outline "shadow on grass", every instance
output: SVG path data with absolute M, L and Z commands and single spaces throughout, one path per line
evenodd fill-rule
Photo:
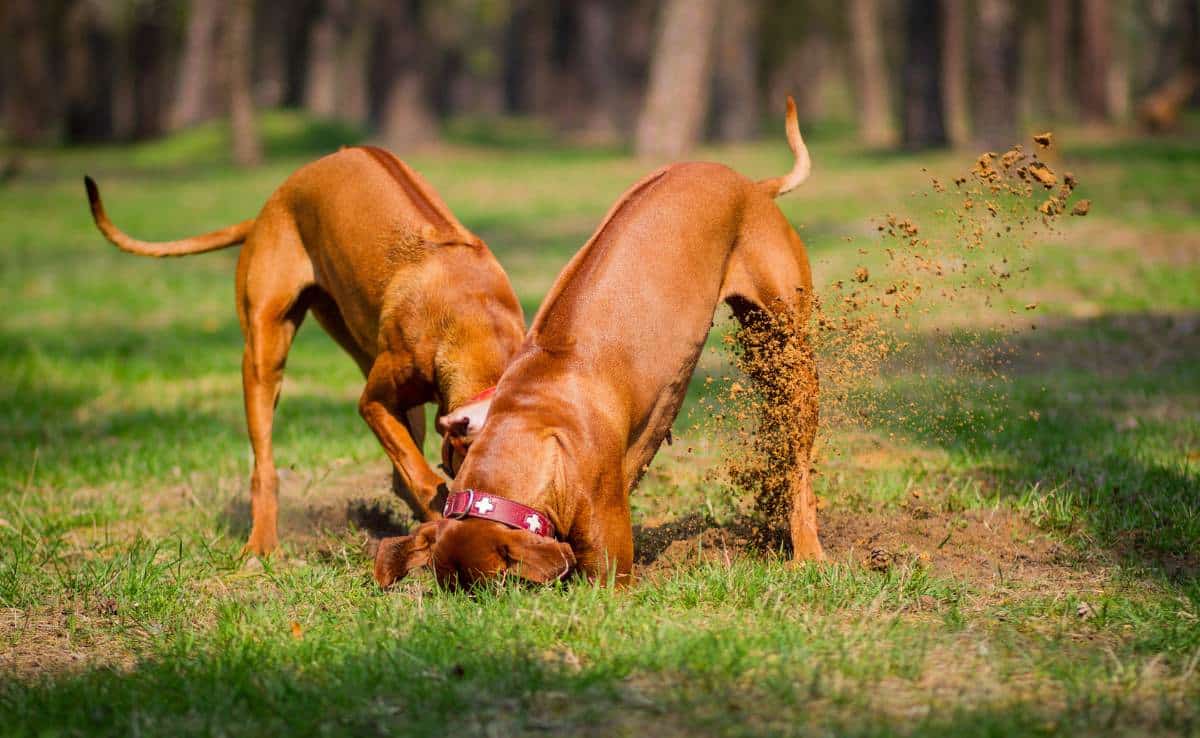
M 1056 322 L 1015 339 L 1006 369 L 1007 383 L 989 382 L 950 390 L 947 382 L 925 380 L 937 351 L 903 364 L 906 374 L 894 374 L 884 402 L 894 408 L 917 407 L 919 412 L 883 412 L 876 424 L 926 444 L 942 446 L 986 478 L 997 495 L 1019 497 L 1034 521 L 1075 537 L 1082 546 L 1104 548 L 1126 563 L 1154 570 L 1175 581 L 1200 579 L 1200 464 L 1195 457 L 1200 431 L 1200 315 L 1126 314 Z
M 293 644 L 267 639 L 222 637 L 204 652 L 170 653 L 123 670 L 95 669 L 44 680 L 5 679 L 0 685 L 0 706 L 6 716 L 6 728 L 19 734 L 138 735 L 584 735 L 793 735 L 801 725 L 815 732 L 849 736 L 910 735 L 919 736 L 1079 734 L 1186 730 L 1194 716 L 1167 699 L 1144 706 L 1076 687 L 1064 704 L 1050 696 L 1009 697 L 1001 704 L 926 695 L 917 710 L 904 710 L 859 685 L 839 686 L 838 669 L 823 674 L 822 664 L 836 659 L 812 658 L 798 667 L 790 657 L 696 664 L 684 657 L 679 671 L 648 669 L 620 658 L 573 666 L 548 658 L 544 636 L 523 634 L 519 621 L 481 642 L 471 636 L 482 624 L 430 608 L 413 611 L 414 625 L 399 642 L 367 629 L 354 643 L 319 644 L 310 636 Z M 710 651 L 713 635 L 699 630 L 674 645 L 682 653 Z M 384 622 L 394 621 L 381 598 L 367 607 Z M 226 623 L 238 616 L 227 611 L 219 618 Z M 918 687 L 896 679 L 900 690 Z
M 379 497 L 383 490 L 364 486 L 360 493 L 375 495 L 350 498 L 330 506 L 306 504 L 292 505 L 290 500 L 281 500 L 279 512 L 279 531 L 282 538 L 290 541 L 310 535 L 317 530 L 339 530 L 349 524 L 366 533 L 372 544 L 381 538 L 408 534 L 416 521 L 397 496 Z M 246 493 L 233 496 L 217 516 L 218 527 L 232 539 L 239 540 L 247 538 L 250 532 L 252 520 L 247 478 Z M 374 548 L 368 548 L 368 556 L 373 556 Z

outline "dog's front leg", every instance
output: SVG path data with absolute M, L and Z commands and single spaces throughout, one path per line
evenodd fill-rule
M 380 442 L 392 463 L 399 482 L 394 486 L 419 520 L 426 521 L 438 518 L 440 513 L 429 506 L 443 481 L 429 465 L 405 420 L 405 415 L 396 410 L 400 403 L 400 396 L 394 374 L 386 362 L 377 361 L 371 371 L 359 403 L 359 411 Z

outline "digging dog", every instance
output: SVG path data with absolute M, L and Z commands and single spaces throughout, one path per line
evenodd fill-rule
M 534 582 L 552 581 L 574 569 L 599 582 L 630 582 L 634 552 L 628 495 L 667 434 L 680 408 L 719 303 L 727 302 L 742 325 L 759 325 L 776 318 L 806 323 L 813 306 L 812 278 L 805 247 L 773 199 L 797 187 L 810 174 L 810 159 L 797 125 L 795 107 L 789 98 L 785 130 L 795 161 L 789 174 L 755 183 L 720 163 L 682 163 L 658 169 L 623 194 L 598 229 L 557 278 L 493 396 L 469 408 L 473 418 L 453 413 L 439 419 L 439 427 L 471 445 L 454 480 L 442 519 L 419 525 L 411 535 L 382 540 L 373 571 L 384 588 L 419 566 L 432 565 L 441 584 L 465 586 L 509 574 Z M 792 404 L 808 417 L 795 447 L 794 473 L 788 481 L 790 538 L 796 559 L 822 559 L 809 463 L 817 416 L 817 369 L 810 350 L 799 368 Z
M 109 221 L 94 181 L 84 178 L 96 227 L 118 248 L 139 255 L 161 257 L 192 255 L 243 244 L 235 274 L 236 310 L 245 340 L 242 367 L 245 411 L 254 458 L 251 486 L 252 528 L 244 551 L 263 556 L 277 547 L 278 478 L 272 452 L 272 426 L 288 353 L 298 327 L 309 312 L 354 360 L 366 379 L 358 408 L 393 464 L 393 487 L 421 521 L 440 518 L 438 494 L 443 481 L 424 459 L 425 403 L 436 403 L 440 414 L 451 413 L 494 385 L 524 338 L 523 313 L 508 278 L 484 242 L 462 225 L 426 181 L 393 154 L 374 147 L 353 147 L 327 156 L 298 169 L 272 194 L 257 217 L 217 231 L 172 242 L 144 242 L 128 236 Z

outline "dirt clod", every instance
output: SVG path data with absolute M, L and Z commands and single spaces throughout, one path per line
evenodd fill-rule
M 1027 167 L 1027 171 L 1041 184 L 1048 189 L 1057 183 L 1057 177 L 1049 167 L 1041 162 L 1033 162 Z

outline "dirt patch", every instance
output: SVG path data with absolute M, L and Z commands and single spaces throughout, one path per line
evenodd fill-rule
M 405 505 L 391 492 L 391 466 L 385 461 L 361 465 L 338 464 L 327 468 L 308 471 L 281 470 L 279 494 L 279 534 L 281 543 L 304 547 L 322 543 L 331 533 L 340 535 L 350 527 L 366 532 L 370 538 L 406 533 L 414 520 Z M 248 493 L 243 490 L 228 500 L 220 516 L 221 521 L 232 534 L 243 536 L 248 535 L 251 518 Z
M 835 557 L 848 563 L 859 563 L 877 569 L 918 562 L 939 574 L 977 585 L 1017 582 L 1032 584 L 1079 580 L 1079 573 L 1072 565 L 1073 554 L 1014 512 L 1001 508 L 950 513 L 936 512 L 923 505 L 913 504 L 899 514 L 833 512 L 823 520 L 823 535 Z
M 915 565 L 929 568 L 932 572 L 983 588 L 1018 584 L 1025 590 L 1055 589 L 1084 586 L 1101 578 L 1103 573 L 1092 562 L 1083 567 L 1077 556 L 1016 513 L 1003 508 L 947 513 L 919 503 L 897 511 L 864 513 L 834 510 L 821 513 L 821 536 L 828 556 L 835 562 L 882 571 L 898 566 Z M 739 557 L 773 555 L 786 551 L 787 533 L 778 528 L 766 529 L 747 517 L 720 524 L 696 514 L 658 525 L 635 526 L 635 550 L 639 576 L 654 577 L 703 562 L 729 565 Z
M 11 608 L 0 609 L 0 674 L 16 677 L 31 677 L 42 674 L 82 671 L 103 666 L 116 669 L 131 669 L 136 660 L 134 654 L 112 635 L 114 618 L 103 609 L 106 603 L 101 603 L 93 613 L 74 608 L 23 610 Z

